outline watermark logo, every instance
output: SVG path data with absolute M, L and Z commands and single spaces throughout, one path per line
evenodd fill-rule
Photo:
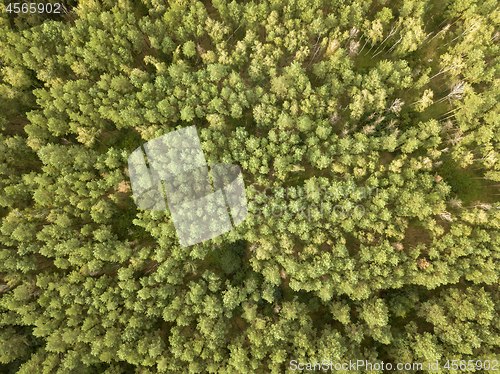
M 244 220 L 247 214 L 247 204 L 244 184 L 240 168 L 236 165 L 228 164 L 219 164 L 211 165 L 210 173 L 195 126 L 190 126 L 167 134 L 149 141 L 132 152 L 128 159 L 128 165 L 134 201 L 139 209 L 150 210 L 170 210 L 174 224 L 181 246 L 188 246 L 208 240 L 229 231 Z

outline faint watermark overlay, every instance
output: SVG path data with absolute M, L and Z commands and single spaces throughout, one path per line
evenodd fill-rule
M 134 201 L 141 210 L 165 210 L 168 205 L 181 246 L 189 246 L 216 237 L 230 230 L 245 219 L 247 212 L 247 206 L 244 183 L 240 168 L 236 165 L 228 164 L 216 164 L 211 166 L 210 173 L 195 126 L 190 126 L 167 134 L 149 141 L 132 152 L 128 159 L 128 165 Z
M 134 201 L 141 210 L 164 210 L 169 209 L 181 246 L 188 246 L 208 240 L 231 230 L 245 219 L 248 213 L 264 219 L 275 220 L 286 217 L 311 223 L 325 219 L 339 221 L 349 219 L 360 219 L 367 214 L 366 207 L 370 204 L 369 199 L 378 193 L 378 187 L 358 186 L 352 181 L 323 182 L 314 178 L 304 180 L 302 185 L 295 186 L 268 188 L 261 190 L 252 188 L 251 199 L 247 203 L 246 192 L 241 171 L 237 165 L 227 164 L 213 164 L 209 170 L 195 126 L 190 126 L 167 134 L 149 141 L 132 152 L 128 159 L 128 164 Z

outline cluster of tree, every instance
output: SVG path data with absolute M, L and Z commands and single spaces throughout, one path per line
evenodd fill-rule
M 500 349 L 499 261 L 500 257 L 500 156 L 499 11 L 495 0 L 351 0 L 167 1 L 89 1 L 67 2 L 63 15 L 9 14 L 0 6 L 0 371 L 26 373 L 203 373 L 283 373 L 292 359 L 302 362 L 364 360 L 395 362 L 417 362 L 454 359 L 494 360 Z M 249 215 L 234 231 L 188 248 L 180 247 L 170 212 L 138 210 L 132 199 L 127 164 L 128 155 L 141 144 L 176 129 L 196 124 L 208 163 L 240 164 L 245 182 Z

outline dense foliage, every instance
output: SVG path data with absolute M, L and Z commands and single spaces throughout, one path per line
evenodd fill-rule
M 0 371 L 26 373 L 188 373 L 281 373 L 289 370 L 289 361 L 369 359 L 399 362 L 462 359 L 494 359 L 500 350 L 500 296 L 499 292 L 500 216 L 498 196 L 500 179 L 499 63 L 500 15 L 496 0 L 277 0 L 242 2 L 175 0 L 67 2 L 63 15 L 9 14 L 1 4 L 0 35 Z M 131 151 L 145 142 L 173 130 L 196 124 L 209 163 L 226 162 L 242 166 L 250 215 L 231 233 L 188 248 L 180 247 L 169 212 L 140 211 L 132 200 L 126 160 Z

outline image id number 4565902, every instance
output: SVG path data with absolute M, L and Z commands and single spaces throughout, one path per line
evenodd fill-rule
M 53 3 L 31 2 L 13 2 L 6 5 L 6 13 L 23 14 L 60 14 L 64 12 L 64 8 L 63 4 L 59 3 Z
M 491 371 L 496 371 L 500 369 L 500 364 L 498 360 L 447 360 L 443 366 L 445 369 L 452 370 L 470 370 Z

